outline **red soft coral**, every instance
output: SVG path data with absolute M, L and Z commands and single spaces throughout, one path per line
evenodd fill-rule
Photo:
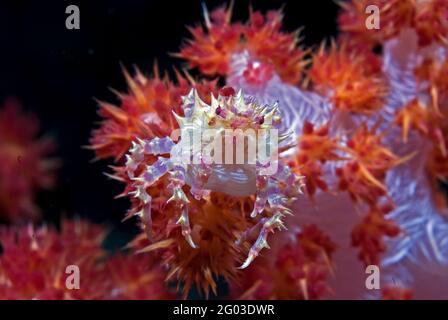
M 315 129 L 311 122 L 305 121 L 302 134 L 298 137 L 298 151 L 294 156 L 292 163 L 294 169 L 306 177 L 306 188 L 310 197 L 313 197 L 317 190 L 320 189 L 324 191 L 328 191 L 328 184 L 322 179 L 323 171 L 322 166 L 329 161 L 336 161 L 346 159 L 339 153 L 345 149 L 340 143 L 337 138 L 329 136 L 329 123 Z
M 239 23 L 231 23 L 231 7 L 215 9 L 210 15 L 212 19 L 208 19 L 208 13 L 206 13 L 206 31 L 202 27 L 190 28 L 194 39 L 185 44 L 177 56 L 186 60 L 190 68 L 198 68 L 201 73 L 208 76 L 226 76 L 229 72 L 232 55 L 247 50 L 252 57 L 257 59 L 267 66 L 272 66 L 282 80 L 288 83 L 296 84 L 301 80 L 303 68 L 305 64 L 304 58 L 305 53 L 297 44 L 298 40 L 297 33 L 289 33 L 281 31 L 282 25 L 282 15 L 280 11 L 269 11 L 265 16 L 258 11 L 250 13 L 249 21 L 243 24 Z M 270 69 L 263 68 L 265 77 L 271 73 Z M 251 77 L 246 77 L 250 83 Z
M 36 118 L 31 114 L 22 112 L 18 103 L 13 99 L 7 100 L 0 112 L 0 217 L 6 221 L 17 222 L 29 219 L 35 219 L 39 217 L 40 211 L 35 203 L 36 193 L 41 189 L 48 189 L 54 186 L 55 180 L 55 172 L 58 165 L 56 160 L 49 158 L 49 154 L 53 151 L 55 146 L 53 140 L 49 138 L 39 138 L 39 124 Z
M 236 281 L 232 283 L 231 293 L 234 298 L 247 299 L 318 299 L 331 292 L 328 282 L 328 277 L 332 272 L 332 256 L 337 247 L 329 237 L 314 225 L 303 226 L 303 230 L 295 235 L 296 243 L 291 243 L 280 245 L 274 249 L 276 254 L 271 253 L 270 257 L 261 257 Z
M 52 228 L 45 227 L 37 228 L 30 226 L 18 228 L 0 229 L 0 239 L 3 250 L 0 260 L 0 299 L 99 299 L 104 292 L 104 284 L 102 280 L 104 276 L 101 272 L 101 268 L 97 263 L 105 254 L 101 247 L 106 232 L 103 228 L 80 221 L 71 222 L 63 221 L 60 234 Z M 65 269 L 72 264 L 78 267 L 80 272 L 80 290 L 71 290 L 66 287 L 67 274 Z
M 388 90 L 385 79 L 381 71 L 377 66 L 379 64 L 376 57 L 352 46 L 344 42 L 337 46 L 334 42 L 327 51 L 323 45 L 318 52 L 313 56 L 312 65 L 308 75 L 316 91 L 328 97 L 336 109 L 365 114 L 370 114 L 381 109 L 384 104 L 384 98 Z
M 400 158 L 396 155 L 388 148 L 382 142 L 384 135 L 376 133 L 376 127 L 369 128 L 364 123 L 355 132 L 351 138 L 347 141 L 348 152 L 352 158 L 344 166 L 336 169 L 336 174 L 339 178 L 339 190 L 348 192 L 351 197 L 357 204 L 360 200 L 372 208 L 380 204 L 380 199 L 385 196 L 389 201 L 388 191 L 384 183 L 387 171 L 409 159 L 409 157 Z
M 416 10 L 415 0 L 352 0 L 354 1 L 340 2 L 342 11 L 339 17 L 339 25 L 341 30 L 352 36 L 359 38 L 359 42 L 369 42 L 378 43 L 391 38 L 397 36 L 401 29 L 412 25 Z M 380 29 L 368 29 L 365 24 L 370 12 L 366 12 L 366 8 L 372 5 L 378 7 L 380 11 Z
M 246 198 L 237 198 L 217 193 L 212 193 L 210 199 L 198 201 L 189 195 L 189 202 L 190 221 L 192 228 L 192 238 L 199 248 L 192 248 L 177 229 L 179 227 L 176 223 L 179 213 L 175 207 L 169 205 L 160 210 L 156 208 L 153 214 L 153 220 L 151 236 L 153 241 L 149 241 L 146 235 L 142 234 L 129 245 L 140 252 L 150 252 L 159 256 L 163 264 L 169 268 L 167 279 L 170 281 L 176 279 L 178 284 L 178 289 L 182 287 L 183 297 L 187 296 L 191 287 L 195 285 L 200 293 L 204 293 L 208 298 L 210 290 L 217 295 L 217 278 L 222 277 L 228 281 L 232 280 L 236 277 L 237 271 L 236 266 L 241 264 L 245 254 L 236 243 L 239 234 L 243 232 L 248 224 L 247 218 L 253 207 L 253 200 Z
M 385 252 L 387 248 L 385 244 L 385 237 L 393 238 L 399 235 L 400 229 L 395 222 L 386 218 L 385 215 L 393 209 L 387 205 L 380 208 L 372 208 L 359 224 L 354 228 L 351 234 L 352 244 L 355 247 L 359 247 L 359 259 L 366 265 L 380 265 L 380 255 Z
M 408 288 L 393 285 L 388 285 L 388 286 L 382 289 L 382 299 L 385 300 L 412 300 L 414 296 L 412 291 Z
M 174 297 L 166 288 L 164 283 L 165 273 L 152 257 L 118 255 L 110 259 L 101 246 L 107 233 L 104 227 L 79 220 L 71 221 L 63 220 L 60 232 L 51 227 L 45 227 L 36 228 L 31 225 L 23 227 L 0 228 L 0 243 L 3 251 L 0 257 L 0 299 L 154 299 L 165 299 Z M 76 266 L 79 271 L 79 288 L 68 288 L 67 282 L 71 283 L 69 277 L 73 271 L 69 266 Z
M 152 300 L 171 299 L 175 298 L 175 294 L 167 289 L 165 278 L 167 273 L 154 257 L 147 255 L 139 254 L 141 255 L 130 254 L 126 255 L 122 254 L 118 254 L 106 261 L 104 268 L 104 273 L 107 279 L 107 288 L 104 299 L 129 300 Z
M 354 0 L 347 2 L 341 2 L 342 12 L 339 17 L 339 23 L 341 30 L 353 37 L 358 38 L 360 42 L 369 42 L 372 44 L 381 43 L 398 35 L 404 28 L 412 28 L 417 32 L 419 45 L 423 47 L 435 43 L 446 44 L 448 31 L 448 4 L 446 0 L 430 0 L 426 1 L 408 0 Z M 368 29 L 366 26 L 366 20 L 371 12 L 366 12 L 366 8 L 372 5 L 378 7 L 380 16 L 380 29 Z

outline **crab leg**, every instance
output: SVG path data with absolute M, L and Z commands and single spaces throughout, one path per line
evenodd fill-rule
M 267 237 L 269 234 L 274 232 L 276 228 L 280 230 L 285 227 L 282 220 L 283 214 L 281 213 L 276 213 L 271 217 L 260 220 L 259 224 L 262 224 L 261 229 L 259 235 L 257 239 L 249 251 L 248 257 L 245 261 L 238 269 L 243 269 L 247 268 L 258 255 L 260 251 L 264 248 L 270 248 L 267 242 Z
M 151 207 L 152 197 L 147 193 L 146 189 L 152 185 L 156 182 L 172 168 L 172 164 L 170 160 L 166 158 L 160 157 L 153 165 L 147 166 L 145 172 L 139 177 L 129 177 L 134 181 L 133 185 L 135 189 L 128 194 L 140 200 L 143 204 L 141 210 L 136 212 L 129 212 L 125 219 L 126 220 L 133 216 L 140 216 L 143 227 L 149 238 L 151 238 L 150 234 L 152 226 Z
M 151 205 L 152 199 L 150 195 L 146 192 L 146 188 L 143 186 L 137 186 L 135 191 L 129 192 L 129 194 L 134 196 L 135 198 L 139 198 L 143 203 L 142 209 L 137 212 L 129 212 L 123 220 L 124 221 L 134 216 L 138 216 L 141 220 L 142 226 L 147 235 L 150 240 L 151 238 L 152 221 L 151 210 Z
M 268 197 L 268 185 L 267 180 L 269 179 L 265 176 L 258 176 L 256 182 L 257 190 L 256 199 L 254 204 L 254 208 L 250 216 L 254 218 L 264 210 L 265 208 Z
M 170 199 L 168 199 L 167 203 L 174 201 L 181 210 L 181 214 L 176 224 L 179 224 L 181 226 L 182 234 L 189 245 L 193 248 L 199 248 L 194 242 L 191 236 L 191 229 L 189 220 L 188 207 L 189 201 L 182 188 L 185 183 L 185 169 L 182 167 L 176 167 L 171 174 L 172 176 L 171 181 L 168 187 L 172 190 L 172 195 Z
M 273 214 L 270 218 L 264 218 L 259 221 L 256 226 L 255 226 L 241 236 L 237 243 L 240 243 L 249 237 L 250 234 L 261 224 L 261 228 L 257 239 L 249 251 L 248 257 L 239 269 L 243 269 L 249 266 L 253 260 L 257 257 L 263 248 L 269 248 L 267 241 L 267 236 L 275 231 L 276 228 L 280 230 L 285 228 L 282 219 L 286 214 L 291 215 L 293 212 L 284 206 L 286 199 L 282 192 L 279 190 L 278 183 L 273 179 L 269 179 L 267 185 L 267 202 L 268 202 Z
M 175 143 L 168 137 L 163 138 L 155 138 L 151 140 L 144 140 L 137 138 L 137 142 L 133 141 L 131 149 L 129 151 L 130 153 L 126 155 L 126 166 L 128 175 L 131 179 L 134 177 L 135 171 L 143 160 L 145 155 L 155 155 L 171 153 L 170 152 Z
M 291 190 L 291 193 L 295 195 L 302 194 L 303 194 L 303 188 L 305 187 L 304 178 L 303 176 L 295 175 L 297 174 L 293 173 L 289 166 L 279 163 L 278 166 L 278 170 L 276 175 L 275 176 L 276 181 L 280 181 L 284 182 L 289 190 Z

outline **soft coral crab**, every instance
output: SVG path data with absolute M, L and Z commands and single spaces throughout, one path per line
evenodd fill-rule
M 201 100 L 197 91 L 193 89 L 188 95 L 183 97 L 183 108 L 184 117 L 174 114 L 180 128 L 180 138 L 176 144 L 171 137 L 156 138 L 149 140 L 140 139 L 132 143 L 132 147 L 126 157 L 126 172 L 131 180 L 133 189 L 128 193 L 141 201 L 142 206 L 131 214 L 140 216 L 146 227 L 151 226 L 151 206 L 152 198 L 146 190 L 168 173 L 171 177 L 168 187 L 173 195 L 166 201 L 175 203 L 180 211 L 180 215 L 177 224 L 181 226 L 183 236 L 192 248 L 197 248 L 192 236 L 188 211 L 189 201 L 183 187 L 189 185 L 191 194 L 197 199 L 207 197 L 213 191 L 241 197 L 256 194 L 252 217 L 268 212 L 251 228 L 241 235 L 238 243 L 245 241 L 260 228 L 258 237 L 250 250 L 247 258 L 240 268 L 247 268 L 263 248 L 269 248 L 267 241 L 268 234 L 276 229 L 284 229 L 283 216 L 293 213 L 286 206 L 302 191 L 303 183 L 302 176 L 295 174 L 278 157 L 278 153 L 288 148 L 285 144 L 289 134 L 276 134 L 280 119 L 277 106 L 259 106 L 251 99 L 245 97 L 241 90 L 237 94 L 232 88 L 228 87 L 221 90 L 217 100 L 212 94 L 210 106 Z M 145 155 L 159 156 L 153 164 L 146 165 Z M 258 159 L 253 158 L 254 149 L 250 149 L 258 138 Z M 248 139 L 248 144 L 243 143 L 243 149 L 238 149 L 238 141 L 241 137 Z M 230 137 L 230 151 L 227 147 L 221 154 L 222 142 L 228 143 Z M 198 140 L 190 137 L 199 134 L 208 136 Z M 147 166 L 138 174 L 137 170 L 143 163 Z M 261 141 L 266 143 L 260 158 Z M 233 148 L 239 151 L 235 156 Z M 243 135 L 241 128 L 247 130 Z M 160 156 L 170 154 L 170 157 Z

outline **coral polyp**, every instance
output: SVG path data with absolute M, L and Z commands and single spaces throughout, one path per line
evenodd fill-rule
M 66 268 L 71 265 L 77 265 L 85 277 L 100 280 L 101 272 L 95 262 L 105 256 L 105 252 L 100 247 L 106 233 L 104 228 L 81 221 L 71 222 L 66 220 L 62 225 L 60 233 L 50 227 L 45 226 L 38 228 L 31 225 L 7 229 L 5 228 L 0 229 L 0 240 L 3 250 L 0 260 L 0 294 L 2 299 L 97 299 L 102 292 L 101 283 L 91 282 L 89 286 L 79 283 L 83 290 L 68 290 L 66 286 Z
M 0 228 L 0 243 L 3 251 L 0 257 L 0 299 L 33 299 L 37 300 L 84 299 L 166 299 L 175 297 L 164 285 L 164 272 L 151 257 L 120 255 L 110 258 L 102 246 L 107 230 L 102 226 L 93 224 L 80 220 L 69 221 L 65 219 L 62 223 L 60 232 L 49 226 L 36 227 L 32 225 L 21 227 Z M 68 278 L 76 266 L 78 281 L 72 281 Z M 75 286 L 71 288 L 68 284 Z
M 55 142 L 49 137 L 39 137 L 39 123 L 34 115 L 22 111 L 20 105 L 15 100 L 11 99 L 6 101 L 0 112 L 0 218 L 5 221 L 12 222 L 22 222 L 28 219 L 39 219 L 40 211 L 35 202 L 36 193 L 40 190 L 51 189 L 55 183 L 58 161 L 50 156 L 55 148 Z
M 387 88 L 384 77 L 381 73 L 377 57 L 370 55 L 358 50 L 349 48 L 349 44 L 341 43 L 338 47 L 335 43 L 327 50 L 322 46 L 318 52 L 313 57 L 312 66 L 308 75 L 316 91 L 324 95 L 329 96 L 330 100 L 335 108 L 346 111 L 371 114 L 383 107 L 383 100 L 387 92 Z
M 275 259 L 260 258 L 254 264 L 254 270 L 246 270 L 242 283 L 233 283 L 231 290 L 232 297 L 242 299 L 293 299 L 306 300 L 310 299 L 314 300 L 320 298 L 331 291 L 327 282 L 333 271 L 332 256 L 337 247 L 328 236 L 314 225 L 305 225 L 301 231 L 295 234 L 290 243 L 273 247 Z M 275 272 L 270 272 L 270 270 L 275 270 Z
M 206 76 L 228 76 L 231 71 L 231 63 L 235 56 L 246 51 L 254 60 L 245 73 L 245 78 L 253 82 L 253 67 L 260 69 L 256 78 L 260 78 L 265 81 L 269 80 L 272 75 L 271 69 L 276 70 L 277 74 L 287 83 L 297 84 L 301 80 L 303 68 L 305 67 L 305 51 L 298 46 L 298 33 L 288 33 L 282 31 L 282 12 L 273 10 L 264 15 L 258 11 L 250 12 L 249 22 L 243 23 L 231 23 L 232 11 L 232 6 L 220 8 L 209 13 L 205 10 L 205 30 L 200 26 L 190 29 L 194 40 L 185 44 L 177 56 L 186 60 L 191 68 L 197 68 Z
M 339 18 L 340 26 L 343 31 L 360 38 L 361 41 L 371 41 L 379 43 L 386 41 L 397 36 L 403 28 L 415 28 L 418 38 L 419 45 L 424 46 L 429 46 L 435 42 L 447 45 L 448 24 L 445 22 L 448 15 L 448 3 L 444 0 L 417 1 L 413 0 L 392 0 L 394 1 L 383 0 L 367 1 L 364 0 L 360 1 L 351 1 L 342 4 L 344 11 Z M 368 5 L 377 6 L 381 11 L 381 21 L 382 27 L 378 30 L 368 30 L 365 26 L 365 11 Z

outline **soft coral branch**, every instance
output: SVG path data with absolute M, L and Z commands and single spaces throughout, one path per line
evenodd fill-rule
M 20 106 L 15 100 L 11 99 L 5 102 L 4 106 L 0 111 L 0 215 L 2 219 L 11 222 L 18 222 L 29 219 L 37 219 L 41 213 L 35 203 L 35 195 L 39 190 L 52 188 L 55 183 L 55 172 L 59 165 L 58 161 L 49 157 L 56 147 L 54 141 L 48 137 L 39 138 L 39 123 L 34 115 L 22 111 Z

